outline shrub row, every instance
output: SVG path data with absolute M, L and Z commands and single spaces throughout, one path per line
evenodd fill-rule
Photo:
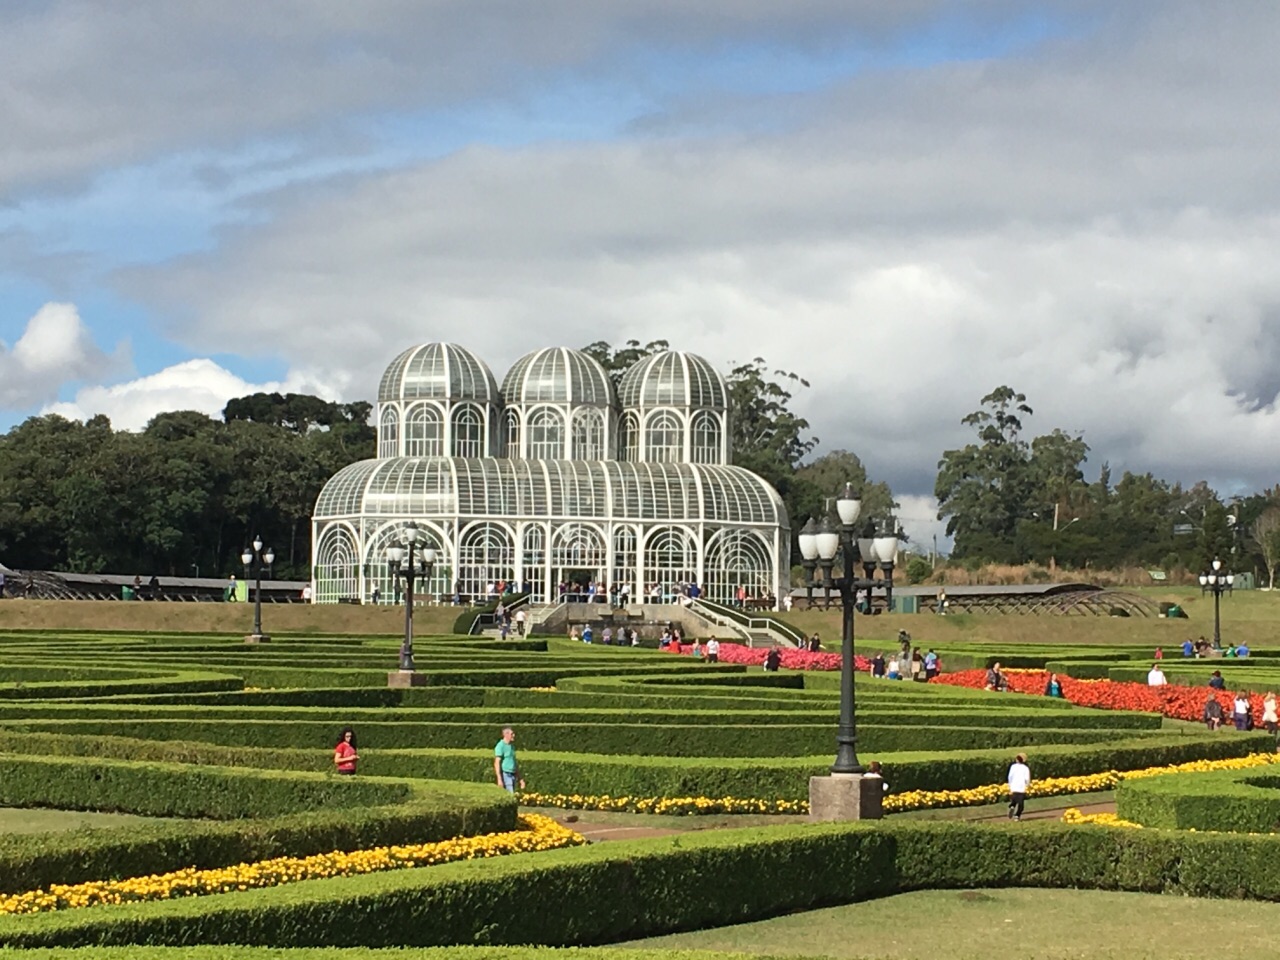
M 64 883 L 143 876 L 188 867 L 213 868 L 289 855 L 306 855 L 392 844 L 431 842 L 457 836 L 505 831 L 515 827 L 515 800 L 496 788 L 470 784 L 394 781 L 379 782 L 363 779 L 354 790 L 369 799 L 364 803 L 228 822 L 166 821 L 112 829 L 0 837 L 0 892 L 13 893 Z M 199 790 L 211 781 L 209 768 L 189 768 L 192 790 Z M 266 779 L 256 771 L 220 771 L 250 782 Z M 111 809 L 130 809 L 119 802 L 119 789 L 107 790 Z M 311 774 L 277 774 L 273 779 L 324 780 Z M 68 768 L 65 759 L 49 762 L 52 773 Z M 90 795 L 80 805 L 96 807 Z
M 585 719 L 567 722 L 543 722 L 530 719 L 519 730 L 524 750 L 666 757 L 779 757 L 812 756 L 825 753 L 834 738 L 830 716 L 807 722 L 739 724 L 714 713 L 699 718 L 688 714 L 659 723 L 600 723 Z M 195 730 L 191 719 L 136 719 L 72 721 L 4 721 L 10 737 L 21 736 L 23 731 L 130 737 L 165 741 L 194 736 L 205 742 L 229 746 L 330 749 L 337 731 L 335 722 L 286 718 L 282 720 L 203 720 Z M 1090 743 L 1113 739 L 1116 730 L 1083 728 L 1058 729 L 1016 724 L 981 726 L 983 718 L 941 715 L 933 726 L 918 717 L 880 718 L 864 715 L 860 718 L 860 744 L 874 753 L 913 750 L 944 751 L 1066 743 Z M 363 721 L 358 725 L 364 750 L 425 748 L 480 749 L 492 746 L 504 720 L 478 722 L 395 722 Z
M 1280 775 L 1254 770 L 1246 770 L 1180 774 L 1124 781 L 1117 792 L 1117 812 L 1121 818 L 1152 827 L 1256 833 L 1280 830 Z
M 71 698 L 101 694 L 149 694 L 173 692 L 192 692 L 234 690 L 243 689 L 244 683 L 242 679 L 219 673 L 188 671 L 143 679 L 89 680 L 0 684 L 0 700 Z
M 521 750 L 521 763 L 531 788 L 548 793 L 801 799 L 807 796 L 808 777 L 828 773 L 833 744 L 819 756 L 783 758 L 674 758 L 650 756 L 608 756 Z M 1274 741 L 1266 733 L 1231 736 L 1159 736 L 1115 741 L 1107 745 L 1045 745 L 1028 752 L 1036 778 L 1075 776 L 1113 769 L 1124 770 L 1241 756 L 1274 748 Z M 33 734 L 15 739 L 8 749 L 44 755 L 97 756 L 192 764 L 306 770 L 326 770 L 330 762 L 328 751 L 217 746 L 204 743 Z M 1013 749 L 972 750 L 949 757 L 926 752 L 871 754 L 859 742 L 863 760 L 880 759 L 892 790 L 952 790 L 1003 782 Z M 492 776 L 492 756 L 487 744 L 473 749 L 373 750 L 362 747 L 361 774 L 487 783 Z
M 752 921 L 786 912 L 834 905 L 911 890 L 1014 886 L 1088 888 L 1280 900 L 1280 875 L 1274 869 L 1280 838 L 1172 833 L 1026 824 L 1019 827 L 908 823 L 799 826 L 695 834 L 340 879 L 220 896 L 0 919 L 0 943 L 22 947 L 128 944 L 261 944 L 275 947 L 500 944 L 588 945 Z M 671 890 L 698 890 L 697 896 L 671 896 Z
M 637 706 L 506 706 L 394 708 L 341 706 L 343 722 L 395 725 L 392 737 L 379 740 L 381 746 L 462 746 L 468 743 L 435 743 L 418 739 L 419 730 L 408 731 L 413 741 L 402 742 L 393 735 L 404 724 L 446 729 L 467 725 L 489 727 L 510 722 L 531 725 L 580 725 L 643 724 L 692 727 L 712 723 L 724 725 L 829 725 L 835 713 L 835 704 L 808 704 L 808 709 L 779 712 L 769 709 L 733 710 L 714 702 L 685 701 L 680 707 L 644 708 Z M 107 727 L 112 734 L 121 722 L 154 724 L 161 730 L 182 734 L 191 721 L 231 729 L 243 724 L 259 731 L 265 721 L 275 726 L 299 724 L 295 742 L 275 741 L 259 745 L 314 746 L 318 723 L 321 736 L 332 736 L 334 708 L 220 706 L 195 709 L 182 706 L 120 704 L 79 704 L 34 702 L 17 705 L 0 704 L 0 722 L 22 722 L 29 728 L 41 723 L 79 724 L 78 733 Z M 898 704 L 876 701 L 857 710 L 860 723 L 865 726 L 952 726 L 1033 729 L 1087 729 L 1107 731 L 1159 730 L 1160 715 L 1115 711 L 1046 711 L 1018 708 L 1020 698 L 1006 698 L 1015 701 L 1003 709 L 990 702 L 975 704 Z M 221 742 L 255 743 L 253 739 L 229 741 L 220 732 Z M 289 736 L 287 728 L 276 735 Z
M 211 767 L 191 768 L 171 764 L 101 760 L 84 757 L 25 756 L 5 755 L 0 783 L 0 806 L 26 807 L 30 806 L 131 813 L 155 817 L 193 817 L 224 820 L 281 815 L 308 810 L 337 809 L 402 802 L 410 796 L 410 786 L 404 783 L 260 770 L 251 771 Z

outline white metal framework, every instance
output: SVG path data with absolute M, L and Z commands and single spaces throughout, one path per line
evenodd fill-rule
M 378 458 L 344 467 L 322 490 L 313 514 L 315 600 L 395 598 L 385 551 L 407 520 L 415 520 L 439 558 L 423 594 L 430 599 L 481 598 L 502 583 L 529 590 L 537 603 L 557 599 L 561 584 L 596 583 L 600 594 L 624 587 L 630 600 L 669 599 L 693 582 L 711 599 L 731 603 L 742 586 L 752 598 L 780 598 L 788 564 L 788 519 L 778 493 L 755 473 L 729 465 L 728 392 L 724 379 L 701 357 L 673 351 L 646 357 L 625 373 L 617 393 L 602 366 L 584 353 L 564 348 L 541 349 L 518 360 L 504 379 L 501 393 L 487 367 L 469 351 L 452 344 L 426 344 L 404 352 L 387 368 L 378 391 Z

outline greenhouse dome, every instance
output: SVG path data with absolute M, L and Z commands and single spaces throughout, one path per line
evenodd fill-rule
M 666 351 L 643 358 L 626 371 L 619 386 L 621 408 L 619 452 L 622 459 L 635 462 L 690 462 L 712 464 L 730 463 L 728 391 L 724 377 L 700 356 L 680 351 Z
M 313 596 L 316 602 L 361 601 L 394 594 L 386 551 L 411 519 L 438 556 L 430 583 L 423 586 L 429 602 L 484 598 L 497 583 L 526 589 L 536 603 L 553 602 L 563 583 L 604 583 L 633 597 L 672 596 L 692 583 L 708 598 L 730 603 L 739 589 L 775 604 L 788 571 L 789 523 L 781 498 L 767 482 L 748 470 L 728 465 L 726 391 L 723 378 L 702 358 L 673 351 L 645 359 L 623 377 L 637 403 L 620 410 L 610 379 L 599 362 L 579 351 L 556 347 L 533 352 L 515 363 L 498 393 L 483 361 L 453 344 L 428 344 L 405 352 L 389 367 L 380 387 L 378 458 L 348 465 L 325 484 L 313 511 Z M 634 455 L 619 459 L 615 435 L 620 417 L 636 417 L 641 443 Z M 679 437 L 646 433 L 657 414 L 676 415 Z

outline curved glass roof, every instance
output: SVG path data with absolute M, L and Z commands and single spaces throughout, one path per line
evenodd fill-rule
M 393 360 L 384 373 L 378 391 L 378 402 L 420 399 L 451 400 L 476 400 L 488 403 L 498 403 L 499 396 L 495 378 L 485 363 L 466 348 L 452 343 L 433 342 L 409 348 Z
M 614 402 L 614 392 L 611 380 L 599 362 L 583 352 L 563 347 L 541 349 L 528 354 L 516 361 L 504 378 L 502 392 L 506 403 L 566 402 L 610 407 Z
M 627 370 L 620 383 L 618 391 L 621 404 L 628 408 L 645 408 L 657 406 L 675 406 L 724 410 L 728 407 L 728 390 L 723 376 L 707 361 L 698 355 L 681 351 L 666 351 L 645 357 Z
M 532 518 L 661 521 L 703 521 L 731 524 L 789 525 L 785 509 L 777 492 L 759 476 L 740 467 L 702 464 L 548 460 L 474 459 L 430 457 L 368 460 L 349 465 L 332 477 L 320 493 L 313 516 L 317 519 L 372 516 Z

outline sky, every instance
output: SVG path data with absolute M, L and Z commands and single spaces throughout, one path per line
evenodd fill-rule
M 0 16 L 0 431 L 34 414 L 108 415 L 117 427 L 136 429 L 161 410 L 196 409 L 217 416 L 228 398 L 266 389 L 372 401 L 382 368 L 406 346 L 435 339 L 464 343 L 501 375 L 517 357 L 540 346 L 664 338 L 725 368 L 759 357 L 810 382 L 793 400 L 826 450 L 851 449 L 899 495 L 906 531 L 919 543 L 939 531 L 931 495 L 939 455 L 970 440 L 960 419 L 1001 383 L 1028 394 L 1030 432 L 1081 431 L 1092 448 L 1086 472 L 1135 470 L 1238 494 L 1273 485 L 1280 438 L 1280 180 L 1278 115 L 1280 6 L 1262 2 L 1038 0 L 698 0 L 543 1 L 403 0 L 111 4 L 6 0 Z

